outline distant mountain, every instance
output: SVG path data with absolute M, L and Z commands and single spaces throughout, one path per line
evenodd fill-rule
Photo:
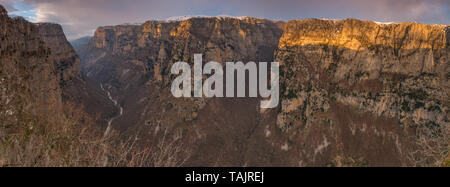
M 69 42 L 75 50 L 75 51 L 79 51 L 80 48 L 87 44 L 92 37 L 90 36 L 84 36 L 86 37 L 77 38 L 79 39 L 70 40 Z

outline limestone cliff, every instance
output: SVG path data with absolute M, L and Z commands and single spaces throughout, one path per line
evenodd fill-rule
M 56 62 L 55 66 L 60 76 L 61 85 L 63 85 L 68 81 L 73 79 L 76 77 L 81 77 L 80 61 L 77 55 L 70 44 L 67 40 L 65 36 L 61 26 L 57 24 L 47 23 L 38 23 L 37 25 L 42 38 L 42 39 L 50 49 L 53 57 Z
M 337 21 L 312 19 L 287 22 L 275 60 L 282 62 L 282 106 L 277 118 L 277 126 L 283 131 L 290 135 L 291 139 L 296 139 L 307 143 L 310 131 L 319 131 L 326 146 L 318 152 L 303 154 L 304 159 L 308 160 L 320 158 L 337 162 L 347 159 L 362 159 L 370 165 L 399 163 L 406 164 L 414 145 L 415 130 L 423 128 L 431 129 L 435 133 L 449 134 L 449 78 L 450 72 L 449 59 L 448 26 L 436 25 L 425 25 L 417 23 L 385 24 L 377 24 L 373 22 L 350 19 Z
M 3 122 L 18 123 L 22 123 L 32 116 L 36 116 L 56 118 L 61 118 L 64 106 L 68 103 L 72 103 L 86 108 L 92 118 L 98 118 L 98 123 L 105 124 L 108 119 L 116 109 L 99 87 L 88 80 L 83 79 L 80 69 L 80 60 L 66 39 L 61 26 L 49 23 L 32 24 L 21 18 L 9 18 L 5 10 L 1 7 L 1 56 L 1 100 L 2 98 L 1 113 Z
M 0 58 L 1 62 L 0 67 L 1 108 L 0 113 L 2 124 L 7 126 L 17 123 L 23 123 L 23 119 L 29 114 L 36 115 L 45 115 L 56 111 L 61 110 L 61 90 L 59 86 L 59 81 L 56 75 L 57 73 L 54 58 L 49 54 L 51 53 L 42 40 L 37 26 L 28 22 L 22 18 L 9 18 L 4 8 L 0 6 L 0 35 L 1 33 Z
M 93 82 L 89 79 L 83 76 L 81 72 L 80 59 L 71 45 L 67 40 L 65 36 L 62 28 L 60 25 L 52 23 L 36 23 L 42 40 L 48 48 L 54 61 L 56 72 L 59 77 L 59 84 L 61 88 L 63 101 L 73 103 L 85 109 L 92 118 L 97 118 L 97 122 L 100 124 L 106 124 L 106 122 L 113 113 L 117 110 L 113 104 L 109 100 L 104 92 L 100 89 L 100 85 Z
M 98 161 L 91 154 L 103 154 L 98 142 L 103 140 L 102 133 L 98 133 L 99 125 L 105 124 L 116 109 L 114 105 L 107 97 L 106 93 L 101 90 L 99 86 L 82 77 L 80 69 L 80 60 L 66 39 L 60 25 L 46 23 L 38 24 L 31 23 L 20 17 L 11 19 L 4 8 L 0 5 L 0 143 L 0 166 L 77 166 L 98 165 Z

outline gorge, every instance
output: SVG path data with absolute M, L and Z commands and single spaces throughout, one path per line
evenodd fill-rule
M 417 23 L 400 23 L 384 24 L 353 19 L 336 20 L 310 19 L 278 21 L 248 17 L 200 17 L 171 21 L 148 21 L 140 25 L 120 25 L 99 27 L 85 45 L 77 46 L 76 53 L 67 41 L 59 25 L 47 23 L 32 24 L 21 18 L 9 18 L 5 10 L 0 6 L 1 61 L 0 77 L 2 94 L 0 104 L 2 150 L 9 152 L 1 154 L 0 163 L 24 163 L 14 159 L 16 145 L 8 145 L 17 126 L 21 126 L 25 135 L 39 120 L 55 121 L 55 127 L 74 113 L 64 108 L 70 104 L 79 109 L 84 119 L 74 119 L 80 127 L 89 124 L 100 129 L 100 139 L 109 126 L 120 139 L 136 141 L 139 147 L 156 147 L 166 150 L 159 145 L 174 145 L 173 149 L 156 153 L 158 157 L 171 158 L 163 163 L 173 163 L 177 166 L 418 166 L 441 165 L 449 162 L 450 139 L 449 104 L 449 77 L 450 27 L 446 25 L 429 25 Z M 178 61 L 194 66 L 194 54 L 203 54 L 203 61 L 214 61 L 225 67 L 225 62 L 279 62 L 279 106 L 262 110 L 260 104 L 266 98 L 258 97 L 235 98 L 203 97 L 175 98 L 171 92 L 171 85 L 176 78 L 171 72 L 171 67 Z M 151 158 L 150 166 L 161 166 L 160 162 Z M 109 151 L 111 164 L 115 162 L 114 151 Z M 102 165 L 104 156 L 99 156 L 100 160 L 93 165 Z M 61 145 L 62 153 L 67 153 L 66 145 Z M 64 165 L 60 162 L 47 165 Z M 171 153 L 162 157 L 162 152 Z M 76 138 L 78 131 L 73 131 Z

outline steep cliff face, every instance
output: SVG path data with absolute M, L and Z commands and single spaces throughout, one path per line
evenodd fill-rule
M 37 25 L 42 40 L 48 48 L 50 55 L 53 59 L 56 72 L 59 78 L 59 85 L 61 89 L 63 101 L 75 104 L 85 109 L 90 116 L 95 119 L 100 124 L 106 124 L 107 121 L 117 110 L 113 103 L 108 98 L 105 92 L 101 90 L 99 85 L 82 75 L 81 71 L 80 60 L 75 51 L 65 37 L 62 27 L 60 25 L 52 23 L 38 23 Z
M 50 51 L 41 39 L 38 27 L 26 21 L 22 18 L 17 18 L 13 19 L 9 18 L 4 8 L 0 6 L 0 25 L 1 43 L 0 47 L 1 53 L 0 85 L 1 89 L 1 117 L 2 125 L 8 126 L 17 123 L 23 123 L 22 119 L 26 117 L 30 112 L 33 115 L 43 115 L 57 111 L 61 109 L 61 90 L 58 84 L 59 80 L 57 79 L 54 58 L 50 55 Z
M 62 110 L 64 103 L 68 102 L 83 105 L 93 117 L 99 117 L 99 122 L 105 123 L 108 118 L 116 109 L 99 86 L 83 78 L 80 69 L 80 60 L 71 46 L 66 39 L 61 26 L 49 23 L 31 24 L 22 18 L 9 18 L 6 12 L 2 8 L 2 18 L 1 22 L 2 26 L 1 60 L 2 92 L 2 114 L 5 120 L 10 119 L 22 120 L 18 117 L 11 117 L 8 115 L 21 115 L 24 113 L 33 113 L 33 115 L 41 115 L 45 116 L 53 113 L 56 117 Z M 30 112 L 29 110 L 37 112 Z
M 305 142 L 321 151 L 302 153 L 303 160 L 313 160 L 322 159 L 337 162 L 360 159 L 369 165 L 382 165 L 407 164 L 412 150 L 416 148 L 415 130 L 426 128 L 438 134 L 448 134 L 449 126 L 449 63 L 448 26 L 426 25 L 415 23 L 389 24 L 377 24 L 373 22 L 349 19 L 339 21 L 310 19 L 287 22 L 275 60 L 282 62 L 282 106 L 277 118 L 277 126 L 295 142 Z M 310 135 L 313 130 L 322 135 L 315 138 Z
M 87 46 L 80 51 L 84 74 L 105 86 L 124 109 L 124 114 L 113 122 L 114 128 L 123 129 L 138 128 L 148 137 L 157 140 L 162 129 L 167 129 L 185 142 L 192 153 L 186 165 L 244 166 L 306 166 L 351 165 L 355 166 L 412 165 L 416 156 L 413 152 L 422 148 L 416 137 L 423 136 L 415 131 L 428 130 L 427 138 L 448 134 L 448 86 L 449 70 L 448 66 L 449 34 L 447 26 L 416 24 L 418 23 L 384 24 L 350 19 L 338 21 L 312 19 L 292 21 L 287 23 L 251 18 L 192 18 L 184 21 L 162 22 L 150 21 L 140 25 L 107 26 L 99 28 Z M 215 61 L 222 63 L 240 61 L 270 62 L 277 61 L 281 63 L 281 103 L 279 108 L 265 111 L 259 110 L 259 98 L 174 98 L 168 89 L 173 78 L 169 72 L 172 64 L 181 60 L 192 64 L 194 53 L 202 53 L 204 62 Z M 449 149 L 442 144 L 441 149 Z
M 38 23 L 37 25 L 42 39 L 50 49 L 50 50 L 55 61 L 56 70 L 60 76 L 60 82 L 62 86 L 68 81 L 72 80 L 77 77 L 81 77 L 80 61 L 77 55 L 70 44 L 67 40 L 65 36 L 61 26 L 57 24 L 49 23 Z
M 98 126 L 93 124 L 105 124 L 116 108 L 99 86 L 83 79 L 79 68 L 80 61 L 72 48 L 65 38 L 63 31 L 59 25 L 46 23 L 42 24 L 32 24 L 21 18 L 9 18 L 5 9 L 0 5 L 0 148 L 0 166 L 77 166 L 98 165 L 99 160 L 93 159 L 93 154 L 101 155 L 103 150 L 96 141 L 102 141 L 102 133 L 98 133 Z M 97 119 L 97 123 L 93 123 L 93 119 Z M 85 110 L 79 108 L 85 105 Z

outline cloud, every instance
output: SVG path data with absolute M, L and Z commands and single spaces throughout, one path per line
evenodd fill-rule
M 316 18 L 332 18 L 336 19 L 353 18 L 380 21 L 389 21 L 398 22 L 413 21 L 426 23 L 445 24 L 449 24 L 450 20 L 450 0 L 317 0 L 313 1 L 307 0 L 284 0 L 280 1 L 272 0 L 260 0 L 256 3 L 257 0 L 250 0 L 244 1 L 232 0 L 232 2 L 238 4 L 237 9 L 241 14 L 248 12 L 251 14 L 264 17 L 277 17 L 281 19 Z
M 109 0 L 25 0 L 23 1 L 36 7 L 37 22 L 55 22 L 61 24 L 64 28 L 67 36 L 71 39 L 92 34 L 95 29 L 99 26 L 126 23 L 142 22 L 153 19 L 159 19 L 177 14 L 179 10 L 184 11 L 188 5 L 173 0 L 165 1 L 155 1 L 137 0 L 131 1 Z M 183 13 L 178 14 L 182 15 Z
M 140 22 L 157 19 L 162 19 L 175 16 L 192 15 L 206 15 L 213 16 L 217 15 L 248 16 L 285 20 L 307 18 L 323 18 L 342 19 L 351 17 L 359 19 L 381 21 L 396 22 L 413 21 L 434 24 L 450 24 L 450 0 L 444 0 L 330 0 L 230 0 L 226 1 L 222 0 L 107 0 L 0 0 L 0 4 L 6 4 L 13 8 L 11 2 L 18 1 L 31 5 L 35 8 L 37 22 L 56 22 L 62 25 L 69 39 L 90 35 L 98 26 Z
M 0 4 L 3 5 L 4 8 L 9 12 L 17 11 L 18 10 L 14 8 L 13 3 L 15 3 L 11 0 L 0 0 Z

